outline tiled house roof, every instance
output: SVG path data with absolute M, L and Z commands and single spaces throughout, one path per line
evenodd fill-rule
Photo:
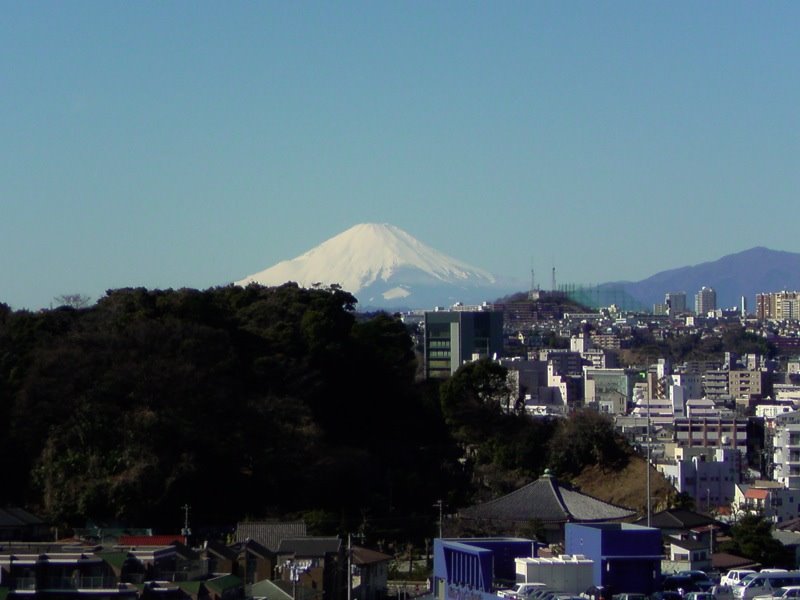
M 24 525 L 45 525 L 44 521 L 38 517 L 21 508 L 15 507 L 8 507 L 4 508 L 0 508 L 0 527 L 6 527 Z
M 275 554 L 264 546 L 256 541 L 251 539 L 249 539 L 242 542 L 238 542 L 229 547 L 237 553 L 239 553 L 245 550 L 262 557 L 268 557 Z
M 274 552 L 278 550 L 283 539 L 306 537 L 306 523 L 302 521 L 290 522 L 266 521 L 246 521 L 237 524 L 235 539 L 236 542 L 243 542 L 249 539 L 257 542 L 269 550 Z
M 209 589 L 220 594 L 231 588 L 241 587 L 243 585 L 241 579 L 234 575 L 225 575 L 210 579 L 209 579 L 204 582 Z
M 476 505 L 459 511 L 459 517 L 466 519 L 483 519 L 497 521 L 512 521 L 517 522 L 538 520 L 543 523 L 586 522 L 594 522 L 624 519 L 635 515 L 634 511 L 605 502 L 573 490 L 560 484 L 554 477 L 547 474 L 537 480 L 509 494 L 482 504 Z
M 121 546 L 135 546 L 139 547 L 154 546 L 167 546 L 173 544 L 173 542 L 178 542 L 185 545 L 187 542 L 185 536 L 181 535 L 123 535 L 119 537 L 117 544 Z
M 683 529 L 687 530 L 699 527 L 712 525 L 716 523 L 714 519 L 693 511 L 682 509 L 669 509 L 651 515 L 650 526 L 661 529 Z M 642 525 L 647 525 L 647 518 L 641 518 L 633 524 Z
M 278 554 L 291 554 L 298 558 L 309 558 L 326 556 L 326 554 L 338 552 L 341 546 L 341 540 L 337 537 L 307 537 L 303 538 L 286 539 L 282 541 L 278 550 Z
M 238 555 L 230 548 L 220 543 L 213 541 L 207 541 L 205 548 L 205 552 L 212 553 L 226 560 L 235 561 Z
M 360 566 L 390 561 L 393 557 L 389 555 L 370 549 L 357 546 L 352 547 L 352 559 L 353 563 Z

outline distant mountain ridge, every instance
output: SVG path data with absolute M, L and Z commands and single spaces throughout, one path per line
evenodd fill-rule
M 470 303 L 490 301 L 498 295 L 510 291 L 495 276 L 484 270 L 448 256 L 421 242 L 403 230 L 390 224 L 363 223 L 352 227 L 299 256 L 279 263 L 236 282 L 239 286 L 253 282 L 269 286 L 280 285 L 288 281 L 293 281 L 304 287 L 337 284 L 357 297 L 360 308 L 426 308 L 458 302 Z
M 600 287 L 621 287 L 648 308 L 652 309 L 653 304 L 662 303 L 666 292 L 686 292 L 688 308 L 693 308 L 695 294 L 704 286 L 713 288 L 717 293 L 717 307 L 724 308 L 739 306 L 741 297 L 745 295 L 750 312 L 755 312 L 755 294 L 785 290 L 800 290 L 800 253 L 773 250 L 765 247 L 755 247 L 738 253 L 727 255 L 714 261 L 663 271 L 637 282 L 622 281 L 607 283 Z

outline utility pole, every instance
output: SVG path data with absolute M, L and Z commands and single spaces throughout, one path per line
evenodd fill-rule
M 438 507 L 439 511 L 438 533 L 439 533 L 438 537 L 441 539 L 443 536 L 443 502 L 440 498 L 433 506 Z
M 650 468 L 650 460 L 651 454 L 650 441 L 651 434 L 650 427 L 651 423 L 650 406 L 650 399 L 651 391 L 648 386 L 647 395 L 647 411 L 646 442 L 647 446 L 646 457 L 646 483 L 647 505 L 647 526 L 651 527 L 651 491 Z
M 187 538 L 188 543 L 188 536 L 191 535 L 191 531 L 189 527 L 189 513 L 190 507 L 187 503 L 181 507 L 184 511 L 184 526 L 182 530 L 182 535 Z
M 352 544 L 351 535 L 352 534 L 348 533 L 347 540 L 347 600 L 352 600 Z

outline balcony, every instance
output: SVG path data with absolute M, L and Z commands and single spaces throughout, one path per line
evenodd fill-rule
M 29 577 L 14 577 L 12 589 L 19 591 L 32 591 L 36 589 L 36 579 L 33 575 Z
M 78 589 L 85 590 L 108 589 L 113 589 L 117 588 L 117 582 L 115 578 L 106 576 L 84 576 L 79 578 L 77 585 Z

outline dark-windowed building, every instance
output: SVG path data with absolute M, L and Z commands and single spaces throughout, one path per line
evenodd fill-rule
M 503 313 L 498 311 L 437 311 L 425 313 L 425 333 L 424 356 L 426 377 L 449 377 L 464 363 L 478 358 L 500 356 L 503 346 Z

